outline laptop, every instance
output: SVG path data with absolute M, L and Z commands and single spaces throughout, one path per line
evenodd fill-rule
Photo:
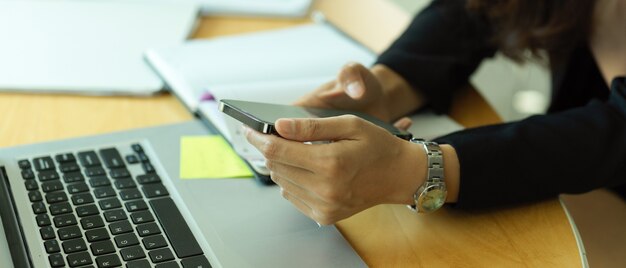
M 0 233 L 0 267 L 171 267 L 366 267 L 364 263 L 334 226 L 320 226 L 302 214 L 280 195 L 278 187 L 260 185 L 255 180 L 239 179 L 212 179 L 184 180 L 179 178 L 179 163 L 180 140 L 181 136 L 214 134 L 209 126 L 197 120 L 189 122 L 88 137 L 0 149 L 0 213 L 3 229 Z
M 50 1 L 14 1 L 0 1 L 0 60 L 0 90 L 26 92 L 62 93 L 96 95 L 134 95 L 145 96 L 154 94 L 162 90 L 164 85 L 160 78 L 152 72 L 143 59 L 143 53 L 146 48 L 157 45 L 173 45 L 185 41 L 194 30 L 199 11 L 194 3 L 177 3 L 158 1 L 119 1 L 115 0 L 97 1 L 58 0 Z

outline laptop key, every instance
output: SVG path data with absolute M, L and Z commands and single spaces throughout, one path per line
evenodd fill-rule
M 130 216 L 134 224 L 140 224 L 154 221 L 154 218 L 150 212 L 151 211 L 145 210 L 147 211 L 143 211 L 132 213 Z
M 50 204 L 57 203 L 61 202 L 68 201 L 68 198 L 65 192 L 53 192 L 51 193 L 47 193 L 45 197 L 46 197 L 46 201 Z
M 69 254 L 67 257 L 68 264 L 72 267 L 76 267 L 91 264 L 93 263 L 90 254 L 87 252 L 78 252 L 80 253 Z
M 177 256 L 181 258 L 202 254 L 203 253 L 193 234 L 184 219 L 180 212 L 171 198 L 164 198 L 160 199 L 152 200 L 149 202 L 154 211 L 157 218 L 161 224 Z
M 54 254 L 52 254 L 48 256 L 50 264 L 53 267 L 61 267 L 65 266 L 65 262 L 62 255 L 58 253 Z
M 146 173 L 155 173 L 156 171 L 154 167 L 151 163 L 147 162 L 144 162 L 142 165 L 143 168 Z
M 80 194 L 76 194 L 71 197 L 72 201 L 73 204 L 77 206 L 94 202 L 93 196 L 89 193 L 82 193 Z
M 53 219 L 55 226 L 55 227 L 59 228 L 74 225 L 78 224 L 77 223 L 76 217 L 72 214 L 67 214 L 63 215 L 60 215 L 53 218 Z
M 116 196 L 116 193 L 112 187 L 101 187 L 103 188 L 98 188 L 93 191 L 97 199 L 98 197 L 98 199 Z
M 85 217 L 80 220 L 82 228 L 86 230 L 95 228 L 99 228 L 104 226 L 104 223 L 101 216 L 99 215 L 95 215 L 93 216 Z
M 127 268 L 150 268 L 152 267 L 148 260 L 144 259 L 140 259 L 142 260 L 137 260 L 129 262 L 126 265 Z
M 141 247 L 142 246 L 134 246 L 126 248 L 120 250 L 120 256 L 121 254 L 123 260 L 128 261 L 144 258 L 146 257 L 144 251 Z
M 108 149 L 103 149 L 99 151 L 102 159 L 105 164 L 106 167 L 110 169 L 116 168 L 123 167 L 125 166 L 124 162 L 119 152 L 116 148 L 106 148 Z
M 149 223 L 145 224 L 142 224 L 137 226 L 137 231 L 141 237 L 149 236 L 151 235 L 160 234 L 161 232 L 156 223 Z
M 127 234 L 119 235 L 114 238 L 116 244 L 118 248 L 122 248 L 130 246 L 138 245 L 139 243 L 137 236 L 133 233 L 129 233 Z
M 78 158 L 81 165 L 86 167 L 101 166 L 101 163 L 98 157 L 94 151 L 85 151 L 87 152 L 82 152 L 78 153 Z
M 79 172 L 73 172 L 71 173 L 67 173 L 63 175 L 63 178 L 66 183 L 70 183 L 84 181 L 84 176 Z
M 39 187 L 37 182 L 38 181 L 30 179 L 32 180 L 25 180 L 25 187 L 28 191 L 37 190 L 39 189 Z
M 99 229 L 94 229 L 86 231 L 85 234 L 86 237 L 88 242 L 93 242 L 105 240 L 110 238 L 109 234 L 105 228 L 97 228 Z
M 71 194 L 75 194 L 89 191 L 89 188 L 86 183 L 82 182 L 78 182 L 80 183 L 74 183 L 67 186 L 67 191 Z
M 139 160 L 136 155 L 132 154 L 125 156 L 127 162 L 130 164 L 136 164 L 140 161 Z
M 144 152 L 142 146 L 140 144 L 136 143 L 131 145 L 132 150 L 137 153 L 141 153 Z
M 138 183 L 141 184 L 147 184 L 161 182 L 160 177 L 156 174 L 143 174 L 136 177 Z
M 107 241 L 102 241 L 93 243 L 90 245 L 91 251 L 95 256 L 107 254 L 115 252 L 115 248 L 113 244 L 110 240 L 105 240 Z
M 119 190 L 132 188 L 136 188 L 136 183 L 131 179 L 122 179 L 120 180 L 116 180 L 114 183 L 117 189 Z
M 44 246 L 47 253 L 51 254 L 52 253 L 56 253 L 60 252 L 60 246 L 57 240 L 55 239 L 53 240 L 49 240 L 44 242 Z
M 126 178 L 130 177 L 130 172 L 125 168 L 117 168 L 109 171 L 109 174 L 111 178 L 116 179 L 122 178 Z
M 167 196 L 169 194 L 166 188 L 161 184 L 150 184 L 142 186 L 142 190 L 143 192 L 146 197 L 151 198 L 163 196 Z
M 146 203 L 142 200 L 138 200 L 134 201 L 130 201 L 125 203 L 126 210 L 129 212 L 133 212 L 147 209 L 148 208 Z
M 114 210 L 106 211 L 104 214 L 105 220 L 108 222 L 113 222 L 127 219 L 127 217 L 123 209 L 116 209 Z
M 56 236 L 54 230 L 51 226 L 46 226 L 41 228 L 40 229 L 40 234 L 43 240 L 47 240 L 56 238 Z
M 58 173 L 54 170 L 49 170 L 47 171 L 42 171 L 38 173 L 38 175 L 39 181 L 43 182 L 45 181 L 58 180 L 60 177 Z
M 116 267 L 121 266 L 121 262 L 119 258 L 116 254 L 110 254 L 112 255 L 101 256 L 96 258 L 96 262 L 99 268 L 103 268 Z
M 78 226 L 69 226 L 71 227 L 60 228 L 58 231 L 59 238 L 63 241 L 81 237 L 82 236 L 82 232 Z
M 51 221 L 48 215 L 46 214 L 40 214 L 36 216 L 36 221 L 39 227 L 47 226 L 51 225 Z
M 100 176 L 106 175 L 106 171 L 101 167 L 99 166 L 95 166 L 93 167 L 89 167 L 85 169 L 85 175 L 89 177 Z
M 22 170 L 21 173 L 23 179 L 26 180 L 34 179 L 35 177 L 35 176 L 34 172 L 30 169 L 24 169 L 26 170 Z
M 51 181 L 42 183 L 41 187 L 43 192 L 46 193 L 62 190 L 63 189 L 63 185 L 60 181 L 56 180 L 58 181 Z
M 167 244 L 165 238 L 161 235 L 155 235 L 153 236 L 149 236 L 142 239 L 142 242 L 144 246 L 147 250 L 150 250 L 167 246 Z
M 127 200 L 139 199 L 143 197 L 142 196 L 138 189 L 128 189 L 126 190 L 121 190 L 119 194 L 122 200 L 126 201 Z
M 66 153 L 62 154 L 59 154 L 55 156 L 55 160 L 59 163 L 67 163 L 76 162 L 76 160 L 75 156 L 71 153 Z
M 134 230 L 133 229 L 130 223 L 126 220 L 125 221 L 121 221 L 113 223 L 109 225 L 109 229 L 113 235 L 116 235 L 124 233 L 132 232 Z
M 141 152 L 139 152 L 138 155 L 139 160 L 143 163 L 149 163 L 150 161 L 145 153 Z
M 121 203 L 120 203 L 119 199 L 115 198 L 111 198 L 107 199 L 101 200 L 98 202 L 101 209 L 104 210 L 119 208 L 121 207 Z
M 156 265 L 155 264 L 155 268 L 180 268 L 180 266 L 174 261 L 170 261 L 168 262 L 160 263 Z
M 33 191 L 29 191 L 28 195 L 31 202 L 35 202 L 42 201 L 42 197 L 41 193 L 37 190 Z
M 58 203 L 50 205 L 50 207 L 49 207 L 51 215 L 56 216 L 56 215 L 60 215 L 72 212 L 72 208 L 70 204 L 68 202 L 64 202 L 62 203 Z
M 26 169 L 30 169 L 31 167 L 30 161 L 26 159 L 22 160 L 20 160 L 18 161 L 18 165 L 22 170 Z
M 91 205 L 86 205 L 77 207 L 76 210 L 76 214 L 80 217 L 85 217 L 87 216 L 99 214 L 99 210 L 98 209 L 94 204 L 89 204 Z
M 66 173 L 75 172 L 80 170 L 80 167 L 74 162 L 70 163 L 65 163 L 60 165 L 59 168 L 62 173 Z
M 37 171 L 53 170 L 56 168 L 54 163 L 51 157 L 47 156 L 45 157 L 41 157 L 33 159 L 34 166 Z
M 33 212 L 36 214 L 46 213 L 47 211 L 46 207 L 43 202 L 35 202 L 37 203 L 33 203 L 32 206 Z
M 98 176 L 91 178 L 89 181 L 90 185 L 95 188 L 98 187 L 107 186 L 111 185 L 110 180 L 105 176 Z
M 153 263 L 165 262 L 166 261 L 173 260 L 174 258 L 173 254 L 169 248 L 164 248 L 155 250 L 149 252 L 150 259 L 151 259 Z
M 195 256 L 183 259 L 181 262 L 183 268 L 211 268 L 211 266 L 208 261 L 207 258 L 203 255 L 199 255 L 201 256 Z
M 77 238 L 79 239 L 69 240 L 62 243 L 63 251 L 67 254 L 88 250 L 85 241 L 81 238 Z

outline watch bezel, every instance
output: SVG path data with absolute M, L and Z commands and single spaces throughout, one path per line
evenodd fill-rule
M 414 196 L 416 206 L 415 210 L 419 213 L 431 213 L 441 208 L 445 203 L 447 196 L 447 189 L 444 182 L 427 182 L 417 191 L 420 195 Z M 436 203 L 435 206 L 425 205 L 427 201 L 428 203 L 432 195 L 436 194 L 435 191 L 441 191 L 441 197 L 433 197 L 436 198 L 441 198 L 441 200 Z

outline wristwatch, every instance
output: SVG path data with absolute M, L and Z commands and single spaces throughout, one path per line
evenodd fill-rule
M 435 142 L 425 141 L 422 139 L 413 139 L 409 140 L 414 143 L 422 145 L 427 155 L 428 166 L 426 180 L 418 189 L 414 195 L 414 205 L 410 205 L 409 208 L 419 213 L 428 213 L 436 211 L 444 205 L 447 197 L 447 191 L 444 179 L 444 169 L 442 152 L 439 145 Z

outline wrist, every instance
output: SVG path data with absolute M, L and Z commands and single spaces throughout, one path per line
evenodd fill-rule
M 401 157 L 399 157 L 401 164 L 404 168 L 401 169 L 402 172 L 396 173 L 398 181 L 395 184 L 395 190 L 391 197 L 391 199 L 389 203 L 409 205 L 414 204 L 414 200 L 413 196 L 418 188 L 426 181 L 426 170 L 427 162 L 426 153 L 423 148 L 423 147 L 413 143 L 402 140 L 402 150 Z
M 415 205 L 414 195 L 419 188 L 425 183 L 427 178 L 428 162 L 426 152 L 422 145 L 409 142 L 401 141 L 404 143 L 402 157 L 402 165 L 406 167 L 403 173 L 399 174 L 396 190 L 389 203 L 411 205 Z M 446 203 L 456 203 L 458 196 L 460 181 L 460 167 L 457 155 L 455 150 L 451 145 L 443 144 L 440 146 L 442 153 L 444 165 L 444 181 L 448 192 L 447 196 Z
M 376 64 L 370 70 L 374 76 L 382 86 L 383 96 L 385 107 L 388 107 L 391 121 L 392 120 L 399 118 L 423 106 L 424 102 L 424 97 L 407 82 L 404 78 L 394 71 L 386 66 L 381 64 Z

